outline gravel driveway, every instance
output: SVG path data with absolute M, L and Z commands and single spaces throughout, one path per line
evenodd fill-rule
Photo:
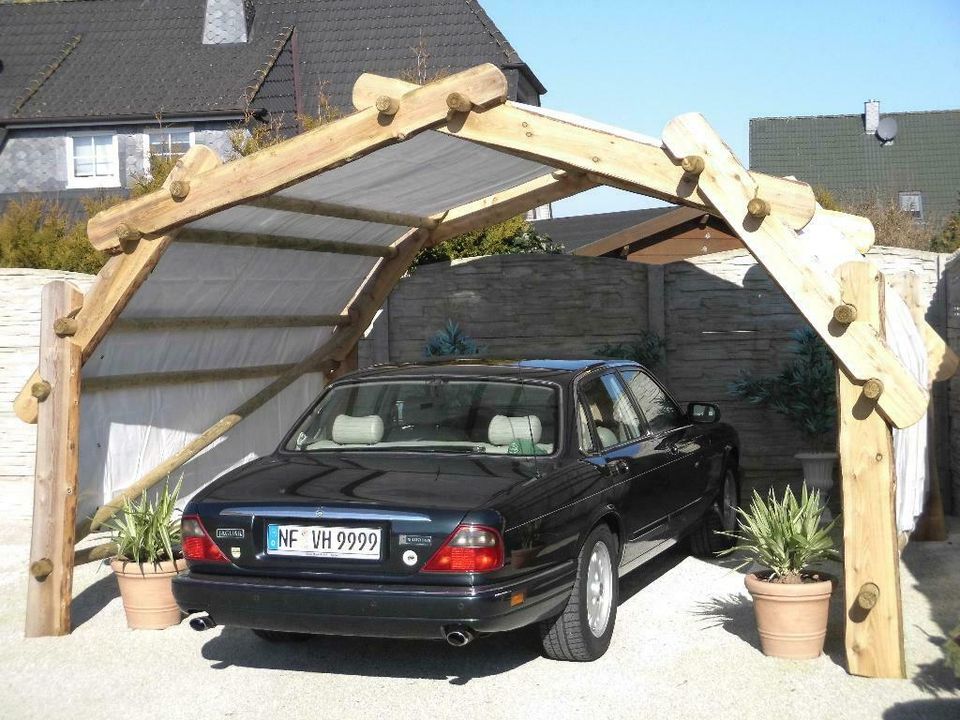
M 278 720 L 316 718 L 571 718 L 769 718 L 960 719 L 960 689 L 942 660 L 939 645 L 960 616 L 960 523 L 947 543 L 910 544 L 903 559 L 902 574 L 909 681 L 867 680 L 848 676 L 843 667 L 842 609 L 835 599 L 826 655 L 812 661 L 773 660 L 760 655 L 750 604 L 740 574 L 674 550 L 623 580 L 617 625 L 608 654 L 593 664 L 558 663 L 540 658 L 536 639 L 527 631 L 485 638 L 459 650 L 442 643 L 320 637 L 296 645 L 271 645 L 242 630 L 218 628 L 197 634 L 185 624 L 163 631 L 128 631 L 115 583 L 108 568 L 95 565 L 78 568 L 75 579 L 74 632 L 66 638 L 22 639 L 29 533 L 29 482 L 0 481 L 0 666 L 0 707 L 4 718 L 74 718 L 82 717 L 183 718 L 254 717 Z

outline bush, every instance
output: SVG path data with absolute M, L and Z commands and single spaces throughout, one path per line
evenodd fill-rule
M 666 342 L 657 333 L 650 331 L 642 331 L 639 339 L 632 342 L 607 343 L 595 349 L 594 353 L 600 357 L 607 358 L 631 360 L 637 362 L 646 367 L 652 369 L 662 364 L 665 357 Z
M 452 320 L 448 320 L 444 328 L 440 330 L 431 337 L 424 348 L 424 357 L 457 356 L 476 355 L 480 353 L 480 348 L 474 340 L 462 332 L 458 324 Z
M 86 234 L 86 221 L 73 220 L 60 204 L 37 198 L 28 198 L 9 203 L 0 219 L 0 267 L 23 267 L 60 270 L 96 274 L 107 260 L 107 255 L 94 249 L 88 242 Z M 114 199 L 84 202 L 88 215 L 95 214 L 100 205 L 112 204 Z
M 413 267 L 463 258 L 508 254 L 558 254 L 563 252 L 563 246 L 555 243 L 547 236 L 537 233 L 522 215 L 483 229 L 470 232 L 449 239 L 435 246 L 422 250 L 414 260 Z

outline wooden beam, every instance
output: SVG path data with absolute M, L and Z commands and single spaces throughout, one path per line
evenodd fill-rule
M 363 73 L 355 82 L 352 92 L 352 102 L 356 110 L 363 110 L 377 106 L 378 99 L 382 96 L 394 98 L 400 98 L 410 92 L 417 85 L 398 79 L 385 77 L 371 73 Z
M 179 241 L 200 244 L 235 246 L 300 251 L 356 255 L 372 257 L 392 257 L 395 252 L 391 246 L 282 236 L 274 235 L 187 228 L 179 230 Z
M 134 332 L 176 330 L 211 330 L 312 327 L 335 327 L 350 324 L 350 316 L 340 315 L 282 315 L 278 316 L 209 316 L 187 317 L 151 317 L 119 318 L 112 328 L 116 331 L 130 331 Z
M 282 374 L 251 398 L 212 425 L 178 452 L 150 471 L 97 510 L 93 518 L 79 526 L 77 532 L 78 539 L 99 528 L 103 522 L 119 512 L 126 498 L 135 498 L 158 483 L 198 454 L 304 374 L 310 372 L 329 372 L 348 356 L 378 308 L 408 268 L 413 259 L 427 241 L 428 233 L 422 230 L 412 230 L 394 243 L 397 253 L 393 258 L 380 260 L 343 312 L 356 320 L 348 325 L 337 328 L 329 339 L 315 351 Z
M 113 375 L 85 378 L 83 382 L 83 392 L 92 392 L 150 386 L 159 386 L 253 379 L 280 375 L 293 367 L 294 363 L 255 366 L 177 371 L 155 372 Z
M 650 219 L 627 228 L 576 249 L 572 254 L 581 256 L 598 257 L 620 249 L 631 243 L 642 240 L 654 234 L 664 231 L 695 219 L 701 216 L 702 212 L 696 208 L 679 207 Z
M 842 482 L 844 547 L 845 643 L 849 670 L 852 674 L 870 677 L 905 678 L 905 670 L 899 574 L 899 556 L 895 517 L 895 482 L 892 438 L 888 423 L 876 411 L 876 404 L 865 397 L 863 383 L 841 366 L 838 371 L 838 445 Z M 867 262 L 851 262 L 837 268 L 844 296 L 858 308 L 858 319 L 853 323 L 862 325 L 883 337 L 883 307 L 885 286 L 879 272 Z
M 927 412 L 928 397 L 926 387 L 921 387 L 884 342 L 868 324 L 855 321 L 840 332 L 833 319 L 833 310 L 844 301 L 838 281 L 816 262 L 804 262 L 796 235 L 775 213 L 760 220 L 747 215 L 746 206 L 757 195 L 759 188 L 733 154 L 699 114 L 692 113 L 674 118 L 664 130 L 663 137 L 667 148 L 677 157 L 695 154 L 705 157 L 706 167 L 699 177 L 699 185 L 716 209 L 830 348 L 851 376 L 860 381 L 875 379 L 881 381 L 885 390 L 879 398 L 878 408 L 891 423 L 902 428 L 916 423 Z
M 134 294 L 150 274 L 176 234 L 171 233 L 152 240 L 141 241 L 131 254 L 112 257 L 99 272 L 95 282 L 87 293 L 85 305 L 76 316 L 78 328 L 71 340 L 81 348 L 81 360 L 85 363 Z M 204 145 L 195 145 L 178 161 L 165 182 L 165 186 L 179 179 L 189 178 L 196 173 L 201 173 L 220 164 L 220 159 L 214 151 Z M 14 411 L 21 420 L 31 424 L 37 422 L 37 404 L 29 389 L 40 377 L 36 371 L 27 382 L 14 402 Z
M 490 64 L 484 64 L 452 75 L 429 85 L 412 89 L 400 98 L 402 111 L 392 116 L 382 114 L 372 107 L 298 135 L 268 149 L 223 165 L 190 180 L 190 194 L 181 201 L 172 200 L 168 190 L 157 191 L 106 210 L 93 217 L 88 224 L 88 236 L 94 247 L 111 252 L 120 251 L 118 230 L 123 224 L 145 235 L 155 234 L 224 209 L 277 191 L 368 153 L 379 147 L 403 140 L 446 119 L 448 110 L 445 99 L 451 92 L 461 92 L 479 104 L 493 104 L 505 102 L 508 92 L 507 80 L 500 69 Z
M 567 173 L 562 170 L 543 176 L 514 187 L 452 209 L 445 216 L 443 221 L 431 234 L 428 242 L 431 246 L 466 232 L 492 225 L 517 216 L 533 208 L 565 198 L 597 186 L 582 174 Z
M 32 535 L 30 551 L 25 635 L 34 637 L 69 634 L 71 628 L 70 609 L 72 593 L 74 533 L 77 501 L 79 446 L 80 348 L 68 338 L 56 336 L 54 321 L 78 310 L 83 302 L 83 294 L 72 284 L 62 281 L 54 281 L 43 286 L 41 299 L 40 375 L 50 384 L 50 395 L 40 404 L 37 437 Z
M 818 204 L 815 216 L 831 225 L 844 236 L 849 243 L 862 254 L 867 252 L 875 243 L 875 230 L 870 220 L 864 217 L 848 213 L 823 209 Z
M 407 213 L 368 209 L 360 207 L 274 195 L 270 195 L 245 203 L 249 206 L 294 213 L 364 221 L 382 224 L 431 229 L 437 226 L 441 219 L 440 217 L 420 216 Z

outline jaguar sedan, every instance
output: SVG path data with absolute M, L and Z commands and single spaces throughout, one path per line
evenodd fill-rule
M 590 662 L 607 650 L 616 620 L 619 578 L 688 535 L 694 552 L 708 554 L 722 548 L 717 529 L 734 529 L 738 499 L 738 439 L 713 404 L 692 402 L 683 411 L 648 370 L 629 361 L 471 360 L 380 366 L 346 376 L 328 387 L 273 453 L 226 473 L 195 496 L 183 511 L 183 547 L 189 571 L 174 580 L 174 595 L 185 613 L 205 613 L 190 622 L 198 630 L 219 624 L 246 627 L 268 640 L 292 640 L 319 634 L 442 639 L 460 647 L 481 635 L 537 625 L 546 657 Z

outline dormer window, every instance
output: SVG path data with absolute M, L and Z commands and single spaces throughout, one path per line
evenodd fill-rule
M 109 132 L 86 132 L 69 134 L 66 138 L 67 150 L 67 187 L 72 188 L 120 187 L 118 143 L 116 133 Z

